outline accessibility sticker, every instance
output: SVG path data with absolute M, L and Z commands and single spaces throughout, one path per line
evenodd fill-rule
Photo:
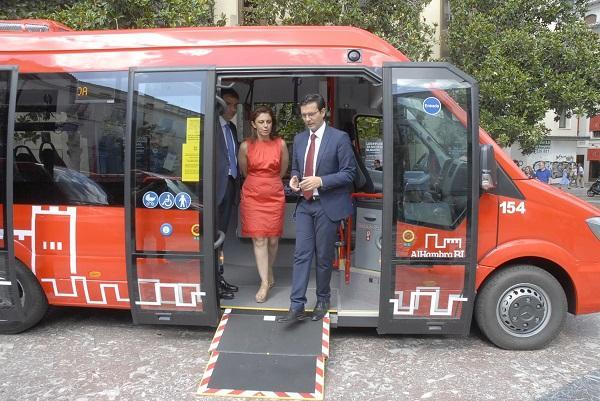
M 148 191 L 143 195 L 142 202 L 143 200 L 143 205 L 147 208 L 155 208 L 158 204 L 158 200 L 159 198 L 157 194 L 153 191 Z
M 158 200 L 160 206 L 164 209 L 169 209 L 173 207 L 175 203 L 175 197 L 169 192 L 163 192 L 160 196 Z
M 184 192 L 179 192 L 175 197 L 175 204 L 178 209 L 184 210 L 189 208 L 191 204 L 191 199 L 190 195 Z

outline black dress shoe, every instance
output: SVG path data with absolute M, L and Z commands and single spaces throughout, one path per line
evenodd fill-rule
M 218 283 L 221 289 L 228 292 L 238 292 L 239 289 L 238 286 L 226 282 L 224 278 L 221 278 Z
M 300 321 L 305 319 L 309 316 L 306 315 L 304 310 L 297 311 L 290 308 L 288 312 L 284 315 L 279 317 L 276 322 L 283 323 L 287 322 Z
M 220 299 L 228 299 L 226 300 L 234 299 L 234 294 L 233 292 L 224 290 L 222 288 L 218 290 L 218 294 Z
M 311 319 L 313 321 L 317 321 L 322 319 L 328 312 L 330 306 L 329 302 L 319 301 L 318 301 L 314 308 L 313 313 Z

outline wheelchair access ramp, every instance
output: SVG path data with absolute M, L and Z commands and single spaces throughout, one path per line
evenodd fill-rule
M 322 400 L 324 393 L 324 366 L 329 354 L 329 340 L 330 320 L 329 313 L 320 321 L 307 320 L 277 324 L 275 314 L 267 314 L 263 311 L 251 311 L 226 309 L 209 349 L 211 354 L 206 369 L 199 386 L 197 394 L 204 396 L 310 400 Z

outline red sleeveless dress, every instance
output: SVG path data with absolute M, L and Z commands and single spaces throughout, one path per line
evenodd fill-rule
M 285 206 L 285 198 L 283 185 L 280 177 L 282 138 L 267 141 L 247 140 L 247 176 L 242 187 L 240 205 L 241 230 L 243 236 L 256 237 L 272 237 L 281 236 L 283 229 L 283 225 Z

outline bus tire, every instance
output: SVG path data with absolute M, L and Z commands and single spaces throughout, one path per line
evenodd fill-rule
M 499 271 L 486 282 L 480 289 L 477 296 L 475 307 L 475 318 L 479 327 L 485 336 L 498 347 L 510 350 L 531 350 L 543 348 L 549 344 L 560 332 L 565 321 L 567 312 L 567 302 L 565 293 L 559 282 L 549 273 L 535 266 L 529 265 L 515 265 Z
M 0 322 L 0 334 L 16 334 L 24 331 L 36 325 L 44 316 L 48 308 L 48 302 L 46 296 L 35 275 L 19 260 L 15 260 L 16 277 L 19 288 L 19 295 L 23 311 L 24 319 L 20 322 Z

